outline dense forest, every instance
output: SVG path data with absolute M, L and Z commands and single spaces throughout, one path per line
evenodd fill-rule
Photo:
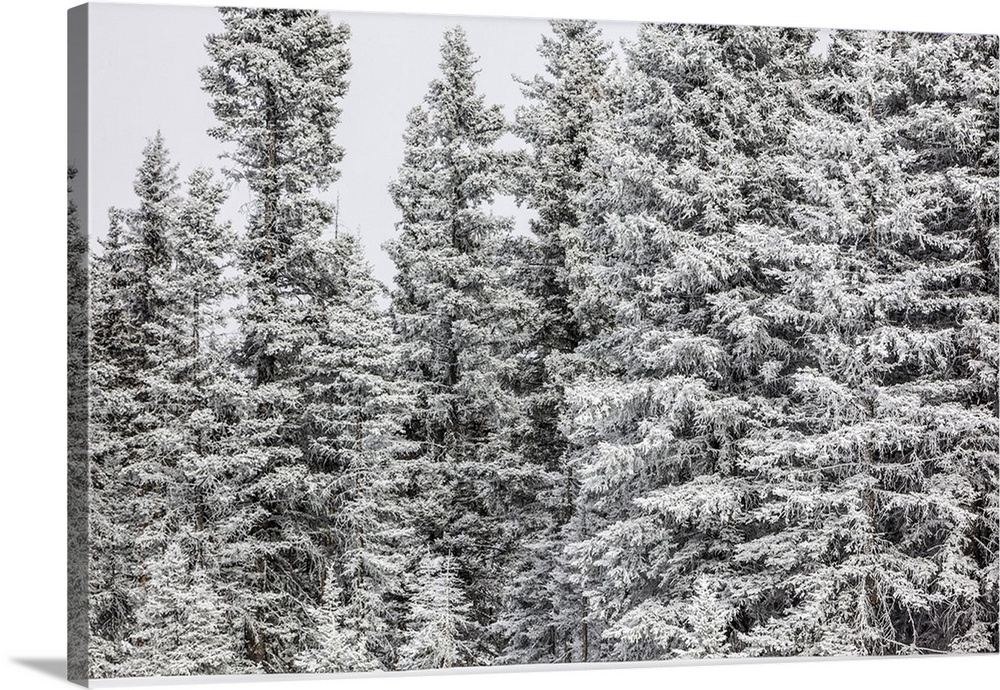
M 349 30 L 320 12 L 225 8 L 200 77 L 231 163 L 221 174 L 201 167 L 182 180 L 162 135 L 151 133 L 134 179 L 135 205 L 109 210 L 107 236 L 86 264 L 70 261 L 78 297 L 89 279 L 89 608 L 91 677 L 400 670 L 480 665 L 728 657 L 996 652 L 998 648 L 998 413 L 998 150 L 998 37 L 837 30 L 821 56 L 814 30 L 649 24 L 615 49 L 591 21 L 553 21 L 538 47 L 546 72 L 520 81 L 524 102 L 511 122 L 476 89 L 477 57 L 460 26 L 444 33 L 438 74 L 400 128 L 405 153 L 384 200 L 398 209 L 397 233 L 385 247 L 397 270 L 391 288 L 374 279 L 357 236 L 340 231 L 326 195 L 345 154 L 335 134 L 350 73 Z M 237 180 L 253 199 L 239 223 L 223 221 L 220 211 Z M 529 232 L 490 208 L 501 194 L 532 213 Z M 507 133 L 521 141 L 519 151 L 498 144 Z

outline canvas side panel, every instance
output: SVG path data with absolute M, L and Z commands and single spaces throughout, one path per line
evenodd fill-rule
M 86 686 L 89 677 L 88 572 L 89 544 L 88 513 L 88 376 L 89 372 L 88 253 L 88 5 L 82 5 L 68 10 L 68 169 L 69 197 L 67 233 L 67 364 L 68 486 L 67 584 L 68 588 L 67 675 L 70 681 Z

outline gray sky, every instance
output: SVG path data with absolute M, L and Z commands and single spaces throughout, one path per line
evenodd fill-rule
M 351 26 L 349 90 L 342 102 L 342 117 L 335 136 L 346 151 L 340 179 L 326 193 L 331 200 L 340 198 L 340 224 L 361 237 L 376 276 L 389 285 L 394 269 L 380 247 L 393 233 L 398 216 L 386 190 L 402 159 L 402 135 L 407 112 L 423 98 L 430 80 L 437 76 L 440 44 L 445 29 L 459 23 L 465 28 L 473 51 L 480 56 L 478 84 L 488 103 L 499 103 L 510 118 L 522 98 L 512 74 L 530 77 L 544 69 L 535 49 L 548 24 L 543 20 L 365 13 L 331 13 L 332 20 L 347 22 Z M 219 169 L 228 162 L 217 159 L 224 147 L 205 132 L 216 123 L 201 89 L 197 69 L 209 61 L 203 47 L 206 35 L 223 29 L 214 8 L 146 5 L 95 4 L 91 6 L 91 178 L 90 201 L 93 235 L 104 236 L 107 227 L 106 212 L 109 206 L 132 207 L 135 203 L 131 183 L 146 139 L 160 128 L 183 180 L 197 165 Z M 250 200 L 245 185 L 234 186 L 225 212 L 237 228 L 242 228 L 241 206 Z M 602 25 L 606 39 L 613 42 L 635 33 L 636 23 L 610 22 Z M 522 229 L 528 214 L 518 212 L 511 199 L 500 199 L 494 212 L 515 215 Z M 501 143 L 513 148 L 518 142 L 509 135 Z

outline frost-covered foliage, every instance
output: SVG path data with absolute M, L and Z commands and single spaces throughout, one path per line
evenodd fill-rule
M 179 532 L 165 550 L 149 566 L 142 605 L 137 612 L 135 630 L 129 642 L 130 652 L 124 675 L 148 676 L 163 675 L 197 675 L 227 673 L 240 669 L 238 661 L 240 652 L 236 639 L 230 632 L 234 623 L 232 609 L 226 604 L 209 563 L 192 562 L 186 551 L 201 538 L 191 533 Z
M 209 37 L 206 46 L 212 63 L 201 70 L 202 82 L 220 124 L 210 133 L 234 145 L 229 154 L 235 165 L 229 175 L 246 181 L 252 197 L 247 227 L 237 252 L 244 302 L 233 311 L 240 328 L 237 361 L 246 375 L 236 383 L 239 415 L 228 445 L 225 577 L 232 581 L 234 605 L 242 610 L 246 655 L 266 672 L 289 671 L 311 621 L 311 607 L 320 602 L 330 553 L 329 521 L 335 500 L 333 487 L 338 471 L 337 437 L 309 433 L 319 423 L 313 406 L 324 405 L 326 371 L 317 370 L 323 359 L 335 357 L 336 322 L 330 313 L 341 297 L 343 264 L 321 232 L 334 220 L 334 207 L 316 194 L 340 176 L 336 166 L 344 153 L 332 138 L 339 115 L 338 100 L 346 90 L 348 28 L 314 11 L 222 8 L 224 32 Z
M 611 188 L 607 209 L 592 226 L 611 254 L 594 272 L 621 287 L 599 293 L 600 333 L 579 348 L 604 364 L 603 377 L 583 378 L 571 389 L 571 435 L 585 460 L 579 512 L 591 510 L 592 535 L 569 547 L 584 578 L 584 592 L 604 630 L 606 658 L 650 658 L 692 655 L 824 655 L 996 649 L 996 268 L 988 246 L 996 241 L 996 196 L 983 193 L 996 148 L 996 79 L 996 41 L 984 38 L 838 33 L 822 70 L 809 58 L 807 37 L 789 31 L 656 29 L 640 34 L 639 77 L 624 76 L 622 115 L 614 126 L 638 120 L 638 131 L 624 141 L 648 141 L 648 126 L 658 121 L 630 101 L 646 94 L 671 113 L 650 154 L 619 145 L 592 198 Z M 719 634 L 706 646 L 690 611 L 708 605 Z M 726 69 L 739 70 L 723 102 L 702 111 L 714 84 L 727 84 Z M 726 584 L 707 598 L 701 584 L 706 577 Z
M 780 222 L 785 215 L 784 174 L 775 160 L 787 150 L 787 131 L 803 108 L 803 83 L 817 67 L 809 51 L 813 34 L 797 30 L 649 25 L 626 47 L 626 64 L 607 81 L 609 99 L 600 123 L 599 147 L 586 166 L 588 213 L 580 227 L 581 242 L 589 261 L 574 297 L 586 338 L 577 351 L 593 364 L 568 390 L 566 424 L 581 482 L 575 518 L 577 535 L 567 549 L 579 573 L 591 628 L 589 656 L 613 660 L 695 654 L 689 613 L 702 578 L 728 579 L 732 552 L 741 537 L 733 522 L 748 487 L 735 461 L 735 443 L 755 427 L 760 405 L 756 391 L 759 368 L 783 348 L 762 326 L 757 310 L 761 292 L 770 288 L 767 277 L 755 274 L 750 251 L 734 231 L 740 224 L 759 219 Z M 709 646 L 715 655 L 730 652 L 723 642 Z
M 553 37 L 544 36 L 537 52 L 545 59 L 546 75 L 520 82 L 527 104 L 519 109 L 513 129 L 531 148 L 515 172 L 518 196 L 539 215 L 531 224 L 532 236 L 523 252 L 514 256 L 518 285 L 538 303 L 520 359 L 520 392 L 529 423 L 520 441 L 523 455 L 536 465 L 539 483 L 533 501 L 522 508 L 518 518 L 527 530 L 516 559 L 497 628 L 503 636 L 501 660 L 519 663 L 532 662 L 574 661 L 585 659 L 580 595 L 561 549 L 574 508 L 577 480 L 568 461 L 568 440 L 560 428 L 566 386 L 574 377 L 582 331 L 572 304 L 574 274 L 585 269 L 586 262 L 581 260 L 579 230 L 587 201 L 582 196 L 585 165 L 596 146 L 596 123 L 603 98 L 603 80 L 611 62 L 610 46 L 600 40 L 600 31 L 592 21 L 552 21 Z
M 327 325 L 320 342 L 306 350 L 310 368 L 306 434 L 313 452 L 322 458 L 334 476 L 326 498 L 329 516 L 323 530 L 329 553 L 322 610 L 328 625 L 334 616 L 354 646 L 341 651 L 331 670 L 350 671 L 393 668 L 398 651 L 404 608 L 406 553 L 415 536 L 406 521 L 405 502 L 406 476 L 398 459 L 411 449 L 404 438 L 402 422 L 414 403 L 409 385 L 394 380 L 402 358 L 389 316 L 375 301 L 386 289 L 373 279 L 357 238 L 342 235 L 331 243 L 335 264 L 328 269 L 339 277 L 339 290 L 328 302 Z M 307 654 L 325 654 L 323 637 Z
M 765 302 L 770 323 L 794 336 L 797 345 L 774 384 L 785 396 L 764 429 L 744 445 L 755 480 L 754 503 L 747 512 L 748 538 L 734 558 L 747 575 L 735 592 L 752 626 L 739 634 L 748 654 L 868 654 L 996 650 L 997 642 L 997 197 L 997 42 L 995 37 L 897 35 L 868 32 L 837 32 L 832 39 L 825 75 L 812 84 L 813 105 L 792 133 L 794 145 L 785 162 L 798 193 L 789 228 L 746 228 L 759 244 L 781 242 L 784 248 L 758 259 L 783 288 Z
M 533 499 L 539 472 L 519 450 L 517 442 L 525 422 L 516 393 L 520 373 L 517 358 L 525 327 L 534 313 L 532 303 L 515 285 L 505 258 L 512 253 L 511 219 L 493 215 L 488 207 L 503 186 L 510 159 L 495 146 L 506 128 L 499 106 L 486 106 L 475 85 L 475 58 L 462 28 L 448 30 L 443 40 L 440 77 L 431 82 L 424 104 L 411 110 L 406 128 L 404 161 L 389 191 L 402 216 L 397 235 L 386 247 L 397 268 L 392 311 L 404 349 L 403 376 L 413 384 L 417 402 L 407 422 L 407 438 L 417 446 L 406 459 L 411 483 L 413 527 L 434 555 L 447 558 L 476 623 L 465 634 L 477 634 L 495 619 L 506 563 L 521 532 L 519 508 Z M 489 635 L 470 641 L 481 659 L 495 653 Z M 456 664 L 468 656 L 446 657 Z
M 165 512 L 166 467 L 156 445 L 146 453 L 144 447 L 161 430 L 154 418 L 156 412 L 151 381 L 158 380 L 157 333 L 165 322 L 158 308 L 163 302 L 159 291 L 170 268 L 166 242 L 176 205 L 176 175 L 159 134 L 147 143 L 134 186 L 140 204 L 137 210 L 129 212 L 114 209 L 109 213 L 111 225 L 102 255 L 93 262 L 91 274 L 91 324 L 90 513 L 91 547 L 90 570 L 90 613 L 92 641 L 92 672 L 102 673 L 104 663 L 113 664 L 127 641 L 141 587 L 143 560 L 151 555 L 150 538 L 156 541 L 163 522 L 157 519 Z
M 443 556 L 425 556 L 417 568 L 405 643 L 400 650 L 400 669 L 448 668 L 455 666 L 466 666 L 484 662 L 487 658 L 476 655 L 477 625 L 473 617 L 472 607 L 465 594 L 465 590 L 458 576 L 455 559 Z
M 145 646 L 148 639 L 165 639 L 167 622 L 172 626 L 171 639 L 223 636 L 212 644 L 226 645 L 229 636 L 180 610 L 187 607 L 176 580 L 178 559 L 191 558 L 200 566 L 211 561 L 210 544 L 213 538 L 205 517 L 213 509 L 208 494 L 216 475 L 219 388 L 226 369 L 213 345 L 222 325 L 221 302 L 227 293 L 221 270 L 230 250 L 228 229 L 215 221 L 225 193 L 204 169 L 193 172 L 183 196 L 163 139 L 158 133 L 147 145 L 135 181 L 138 209 L 111 211 L 112 226 L 102 255 L 93 262 L 91 284 L 91 469 L 90 474 L 92 674 L 105 676 L 111 668 L 121 675 L 151 674 L 162 663 L 175 673 L 226 672 L 235 665 L 220 662 L 188 667 L 160 644 L 156 651 Z M 228 610 L 221 604 L 216 614 L 224 619 Z M 167 613 L 171 597 L 178 608 Z M 205 574 L 197 581 L 208 587 Z
M 67 678 L 88 678 L 90 632 L 89 603 L 90 564 L 92 537 L 89 520 L 90 506 L 90 363 L 90 260 L 87 232 L 77 202 L 83 195 L 76 167 L 70 165 L 67 169 L 68 186 L 67 213 L 67 512 Z
M 103 251 L 85 266 L 78 219 L 70 207 L 70 339 L 90 330 L 90 351 L 71 350 L 70 375 L 89 375 L 89 414 L 71 397 L 71 422 L 88 424 L 91 676 L 402 670 L 490 664 L 724 657 L 998 651 L 998 369 L 1000 353 L 998 278 L 998 44 L 997 37 L 840 31 L 818 56 L 812 30 L 645 24 L 616 56 L 593 22 L 555 21 L 539 47 L 546 73 L 519 81 L 525 99 L 511 125 L 476 87 L 477 59 L 460 26 L 445 32 L 439 74 L 405 123 L 403 161 L 386 197 L 401 216 L 387 250 L 398 271 L 391 292 L 374 280 L 358 238 L 342 232 L 324 192 L 336 179 L 344 151 L 334 139 L 348 67 L 348 29 L 315 12 L 226 8 L 201 78 L 233 165 L 226 175 L 246 183 L 251 199 L 235 228 L 219 220 L 227 191 L 208 169 L 196 169 L 182 182 L 159 133 L 147 142 L 135 180 L 136 208 L 111 210 Z M 507 193 L 534 214 L 525 236 L 491 207 Z M 527 149 L 505 152 L 499 143 L 510 132 Z
M 354 631 L 350 654 L 359 669 L 389 666 L 399 645 L 395 638 L 402 618 L 402 562 L 395 551 L 409 535 L 398 514 L 400 486 L 391 461 L 401 452 L 401 411 L 411 407 L 406 387 L 392 384 L 399 359 L 390 320 L 376 302 L 385 289 L 373 280 L 355 237 L 322 237 L 334 209 L 315 194 L 335 178 L 340 152 L 329 136 L 338 111 L 332 98 L 342 92 L 347 32 L 316 13 L 222 10 L 226 32 L 208 39 L 213 63 L 202 75 L 222 124 L 214 133 L 234 142 L 232 176 L 247 180 L 253 199 L 245 230 L 237 237 L 215 220 L 226 195 L 207 170 L 194 170 L 182 195 L 160 136 L 150 142 L 137 178 L 138 211 L 115 211 L 104 255 L 95 263 L 92 468 L 94 676 L 261 672 L 311 667 L 333 639 L 320 628 L 335 615 Z M 326 583 L 336 583 L 337 602 L 325 595 Z M 301 155 L 300 148 L 317 153 L 315 160 Z

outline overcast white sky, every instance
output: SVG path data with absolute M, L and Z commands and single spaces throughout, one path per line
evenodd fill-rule
M 472 49 L 480 56 L 478 83 L 488 102 L 501 104 L 509 119 L 522 98 L 512 74 L 531 78 L 543 68 L 535 48 L 548 25 L 545 20 L 363 13 L 330 13 L 333 20 L 351 26 L 349 90 L 342 102 L 342 119 L 336 131 L 337 140 L 346 149 L 341 178 L 326 194 L 331 200 L 340 197 L 340 224 L 361 237 L 376 275 L 388 285 L 394 272 L 380 245 L 392 235 L 398 216 L 386 190 L 402 159 L 402 134 L 407 112 L 423 98 L 430 80 L 436 76 L 443 30 L 458 23 L 466 29 Z M 196 166 L 210 166 L 217 170 L 228 162 L 218 160 L 224 146 L 205 133 L 215 122 L 198 78 L 198 68 L 209 61 L 204 49 L 205 36 L 223 28 L 214 8 L 184 6 L 92 4 L 90 23 L 91 175 L 90 204 L 93 236 L 103 236 L 107 229 L 106 212 L 110 206 L 134 206 L 131 182 L 146 138 L 160 129 L 183 178 Z M 242 228 L 241 208 L 249 199 L 245 185 L 233 187 L 225 214 Z M 635 33 L 636 23 L 608 22 L 602 25 L 606 38 L 613 42 Z M 521 226 L 528 222 L 508 198 L 497 203 L 495 212 L 516 215 Z M 503 143 L 514 147 L 519 143 L 508 134 Z

